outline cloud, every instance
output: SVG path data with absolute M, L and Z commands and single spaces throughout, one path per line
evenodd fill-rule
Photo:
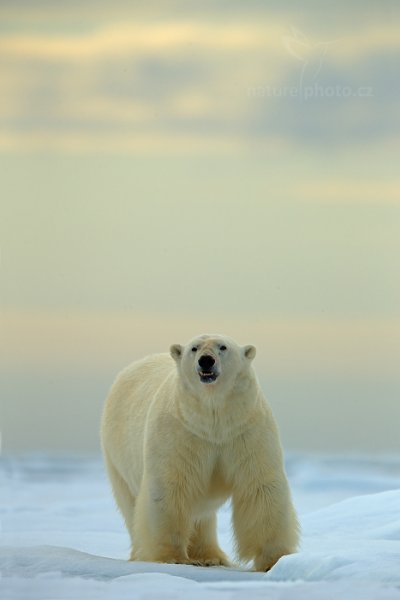
M 69 61 L 79 63 L 83 60 L 98 60 L 135 54 L 159 56 L 161 52 L 167 51 L 172 57 L 185 51 L 192 52 L 197 49 L 204 51 L 218 51 L 223 52 L 256 50 L 269 48 L 271 52 L 277 53 L 280 32 L 283 23 L 271 24 L 263 27 L 254 23 L 246 26 L 237 23 L 229 27 L 211 22 L 196 23 L 189 21 L 178 22 L 168 21 L 162 24 L 134 23 L 115 23 L 110 26 L 101 28 L 97 31 L 74 35 L 18 34 L 4 35 L 2 41 L 2 55 L 11 58 L 24 58 L 29 57 L 50 62 Z
M 347 181 L 342 179 L 341 181 L 333 180 L 326 180 L 322 182 L 316 182 L 304 184 L 300 184 L 297 189 L 299 195 L 306 201 L 322 203 L 335 203 L 344 204 L 353 202 L 362 204 L 393 205 L 400 205 L 400 181 L 363 181 L 355 180 Z
M 394 137 L 399 127 L 392 69 L 400 44 L 395 26 L 367 23 L 361 32 L 318 36 L 314 25 L 311 33 L 301 35 L 303 52 L 293 54 L 293 43 L 287 44 L 288 38 L 297 30 L 290 26 L 290 15 L 277 11 L 239 18 L 237 10 L 228 23 L 210 11 L 198 19 L 187 15 L 156 20 L 145 18 L 142 10 L 134 21 L 131 11 L 125 22 L 107 21 L 99 8 L 90 19 L 86 11 L 85 28 L 61 27 L 62 20 L 49 31 L 49 24 L 42 30 L 30 31 L 29 22 L 22 20 L 20 28 L 3 34 L 1 39 L 2 71 L 0 81 L 0 149 L 22 148 L 94 150 L 105 147 L 118 150 L 149 148 L 224 148 L 244 143 L 349 143 L 360 137 L 382 139 Z M 361 88 L 371 90 L 367 98 L 360 93 Z M 305 89 L 311 90 L 311 97 L 304 98 Z M 311 89 L 314 84 L 320 85 L 320 91 Z
M 345 318 L 298 318 L 292 317 L 268 319 L 248 316 L 245 321 L 236 318 L 217 315 L 211 318 L 175 316 L 152 313 L 130 314 L 106 312 L 45 312 L 5 311 L 4 316 L 3 338 L 7 346 L 7 356 L 3 362 L 3 368 L 10 372 L 27 373 L 51 369 L 55 374 L 66 371 L 81 372 L 116 371 L 133 359 L 155 352 L 167 352 L 172 342 L 184 343 L 199 333 L 212 330 L 231 335 L 241 343 L 255 343 L 259 348 L 257 359 L 259 372 L 275 376 L 325 376 L 329 375 L 375 377 L 398 377 L 398 353 L 400 342 L 400 320 L 396 318 L 353 319 Z

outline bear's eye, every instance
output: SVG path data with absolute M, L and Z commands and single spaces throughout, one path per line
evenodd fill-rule
M 220 348 L 221 351 L 226 351 L 227 349 L 228 348 L 224 345 L 221 345 Z
M 193 347 L 192 348 L 192 352 L 197 352 L 197 347 L 195 346 Z

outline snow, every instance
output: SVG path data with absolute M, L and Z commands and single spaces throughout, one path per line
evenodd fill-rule
M 129 539 L 115 507 L 100 457 L 50 457 L 46 456 L 2 457 L 0 469 L 2 535 L 0 543 L 0 596 L 5 600 L 133 599 L 150 600 L 154 598 L 177 599 L 243 600 L 248 597 L 287 600 L 348 598 L 352 600 L 400 599 L 400 456 L 382 457 L 360 457 L 314 456 L 291 454 L 287 460 L 287 470 L 302 525 L 302 545 L 297 554 L 282 558 L 268 574 L 251 572 L 247 566 L 203 568 L 181 565 L 127 562 Z M 224 505 L 219 514 L 219 536 L 222 547 L 233 557 L 229 505 Z

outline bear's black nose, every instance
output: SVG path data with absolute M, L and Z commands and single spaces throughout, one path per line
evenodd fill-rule
M 203 355 L 199 358 L 198 362 L 201 368 L 205 370 L 209 369 L 215 364 L 215 360 L 212 356 L 208 355 Z

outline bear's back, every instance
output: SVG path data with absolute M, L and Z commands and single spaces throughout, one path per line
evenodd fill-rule
M 107 398 L 103 414 L 102 425 L 102 436 L 103 446 L 114 463 L 118 466 L 127 462 L 132 455 L 141 461 L 143 446 L 143 437 L 148 410 L 158 390 L 163 383 L 176 369 L 175 363 L 168 353 L 151 355 L 133 363 L 121 371 L 114 383 Z
M 113 416 L 113 419 L 123 418 L 124 422 L 133 411 L 135 419 L 142 410 L 147 411 L 149 404 L 162 383 L 176 368 L 173 360 L 168 353 L 151 355 L 134 362 L 121 371 L 117 377 L 111 389 L 106 402 L 105 411 L 106 415 Z

